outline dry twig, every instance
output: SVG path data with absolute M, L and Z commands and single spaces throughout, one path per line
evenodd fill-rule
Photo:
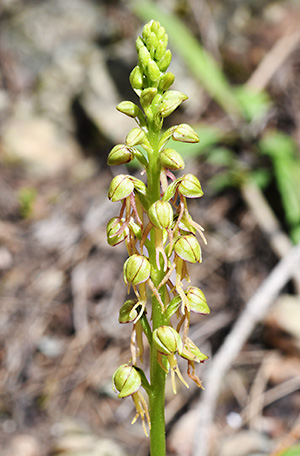
M 208 371 L 205 382 L 206 388 L 197 407 L 196 427 L 193 456 L 205 456 L 208 454 L 209 434 L 209 429 L 213 421 L 218 396 L 225 374 L 230 368 L 234 360 L 248 338 L 256 324 L 262 319 L 268 309 L 271 305 L 282 288 L 291 278 L 295 269 L 299 267 L 300 259 L 300 244 L 292 248 L 292 249 L 279 263 L 268 276 L 254 295 L 248 302 L 244 310 L 234 325 L 232 330 L 215 356 Z

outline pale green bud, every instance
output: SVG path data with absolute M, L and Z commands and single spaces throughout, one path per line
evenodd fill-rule
M 143 73 L 139 66 L 136 66 L 131 72 L 129 77 L 130 83 L 133 89 L 139 90 L 142 89 L 143 85 Z
M 184 101 L 188 98 L 186 95 L 180 92 L 172 90 L 166 92 L 163 96 L 159 111 L 161 115 L 163 118 L 168 116 Z
M 137 285 L 144 282 L 148 280 L 150 276 L 151 267 L 149 262 L 147 258 L 142 255 L 134 254 L 125 261 L 124 266 L 124 280 L 125 284 L 131 283 L 133 285 Z
M 151 223 L 156 227 L 160 229 L 167 229 L 171 227 L 173 220 L 173 210 L 171 204 L 165 201 L 158 200 L 150 206 L 148 213 Z
M 159 90 L 164 91 L 168 90 L 170 86 L 174 83 L 175 77 L 173 73 L 169 72 L 167 73 L 165 73 L 160 79 L 159 86 Z
M 129 229 L 127 226 L 121 234 L 116 234 L 118 231 L 122 226 L 125 221 L 125 219 L 124 218 L 120 220 L 116 217 L 112 217 L 114 218 L 110 219 L 107 225 L 107 241 L 110 246 L 115 246 L 119 244 L 125 240 L 128 237 L 129 233 Z
M 119 312 L 119 323 L 123 324 L 125 323 L 133 322 L 138 315 L 138 313 L 136 308 L 134 309 L 138 301 L 130 299 L 125 302 L 121 308 Z
M 159 22 L 157 21 L 153 20 L 151 21 L 150 22 L 150 28 L 152 32 L 154 32 L 157 36 L 157 34 L 159 31 L 161 27 Z
M 158 43 L 158 39 L 155 33 L 154 32 L 150 32 L 149 36 L 145 39 L 145 43 L 147 47 L 147 48 L 150 52 L 151 57 L 153 58 L 155 53 L 155 49 L 156 49 Z
M 183 169 L 185 165 L 183 159 L 179 153 L 175 150 L 170 148 L 167 148 L 162 150 L 159 156 L 161 163 L 163 167 L 172 170 L 176 170 Z
M 113 387 L 115 391 L 119 392 L 118 397 L 121 398 L 127 397 L 134 394 L 140 389 L 142 382 L 141 377 L 138 371 L 134 367 L 127 364 L 123 364 L 116 370 L 113 376 Z
M 157 93 L 157 89 L 155 88 L 145 88 L 141 93 L 140 97 L 140 101 L 141 105 L 144 109 L 150 106 L 153 100 Z
M 147 73 L 149 78 L 152 82 L 156 82 L 160 77 L 160 71 L 155 61 L 151 59 L 148 62 L 147 69 Z
M 182 175 L 181 181 L 178 187 L 178 191 L 184 196 L 190 198 L 197 198 L 202 196 L 203 194 L 202 188 L 200 183 L 196 176 L 192 174 L 187 174 L 183 176 Z
M 142 47 L 141 46 L 138 52 L 138 56 L 139 62 L 145 71 L 147 68 L 149 60 L 150 62 L 151 57 L 149 52 L 145 46 Z
M 136 190 L 140 193 L 144 195 L 146 195 L 146 190 L 147 192 L 146 186 L 143 181 L 132 176 L 130 176 L 130 178 L 133 183 L 135 190 Z
M 164 40 L 159 40 L 157 45 L 156 48 L 155 56 L 155 60 L 159 62 L 164 56 L 166 52 L 166 47 L 167 45 Z M 166 70 L 161 70 L 163 71 L 165 71 Z M 160 68 L 161 69 L 161 65 Z M 170 65 L 170 62 L 169 63 Z
M 182 351 L 180 354 L 182 357 L 190 361 L 201 363 L 208 359 L 208 356 L 202 353 L 199 349 L 191 339 L 187 338 Z
M 190 311 L 201 314 L 205 315 L 210 313 L 210 310 L 207 304 L 207 303 L 206 299 L 202 290 L 196 287 L 191 286 L 189 286 L 185 293 L 187 297 L 189 304 Z
M 141 37 L 137 37 L 136 42 L 136 49 L 138 53 L 139 51 L 143 46 L 144 48 L 144 42 Z
M 139 107 L 132 102 L 130 101 L 124 101 L 120 103 L 119 103 L 116 108 L 119 111 L 125 114 L 130 117 L 135 118 L 139 116 L 140 112 L 140 111 Z
M 182 351 L 183 347 L 181 338 L 179 334 L 173 327 L 169 326 L 161 326 L 153 331 L 153 341 L 156 347 L 159 352 L 165 355 L 172 355 L 179 351 L 179 353 Z
M 129 132 L 126 138 L 126 145 L 130 147 L 132 147 L 141 144 L 146 140 L 146 136 L 144 131 L 140 128 L 139 127 L 135 127 Z
M 173 139 L 177 141 L 189 143 L 195 143 L 199 142 L 199 137 L 191 126 L 187 124 L 180 124 L 175 127 L 172 136 Z
M 162 57 L 157 63 L 158 66 L 161 72 L 162 70 L 162 72 L 166 71 L 169 66 L 171 62 L 172 56 L 170 49 L 166 50 Z
M 176 254 L 182 259 L 187 262 L 192 263 L 201 262 L 202 260 L 201 252 L 201 248 L 196 238 L 193 234 L 181 236 L 175 241 L 174 248 Z
M 131 194 L 134 190 L 134 185 L 130 176 L 121 174 L 115 177 L 111 182 L 108 194 L 108 198 L 113 202 L 116 202 L 121 200 L 125 198 Z
M 119 144 L 113 147 L 113 148 L 108 155 L 107 164 L 112 166 L 117 165 L 125 164 L 131 162 L 134 158 L 134 154 L 132 149 L 123 144 Z

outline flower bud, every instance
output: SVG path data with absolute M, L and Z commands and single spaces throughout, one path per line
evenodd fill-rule
M 159 109 L 160 113 L 163 118 L 169 116 L 182 102 L 188 98 L 186 95 L 180 92 L 172 90 L 165 92 L 163 99 Z
M 134 185 L 130 176 L 121 174 L 119 175 L 118 175 L 112 180 L 109 188 L 108 197 L 112 202 L 116 202 L 121 200 L 125 198 L 131 194 L 134 190 Z
M 202 196 L 203 194 L 202 188 L 200 183 L 196 176 L 192 174 L 187 174 L 183 176 L 182 175 L 181 181 L 178 187 L 180 194 L 186 197 L 193 198 L 197 198 Z
M 144 70 L 146 70 L 149 62 L 151 58 L 150 54 L 145 45 L 139 48 L 138 55 L 139 62 Z
M 150 27 L 152 32 L 153 32 L 157 35 L 161 27 L 159 22 L 154 20 L 153 20 L 151 21 L 150 22 Z
M 167 44 L 162 40 L 160 39 L 156 47 L 155 58 L 156 61 L 160 61 L 162 59 L 166 52 L 166 48 Z M 166 70 L 162 70 L 160 66 L 161 71 L 165 71 Z
M 133 89 L 138 89 L 136 90 L 142 89 L 143 85 L 143 73 L 140 68 L 139 66 L 136 66 L 131 72 L 129 77 L 130 83 Z
M 150 276 L 151 267 L 149 262 L 147 258 L 142 255 L 134 254 L 125 261 L 124 266 L 124 280 L 125 284 L 131 283 L 133 285 L 137 285 L 144 282 L 148 280 Z
M 181 233 L 183 234 L 192 233 L 192 234 L 196 234 L 196 230 L 190 223 L 188 219 L 185 214 L 184 214 L 180 220 L 178 227 Z M 176 220 L 173 221 L 176 223 Z
M 146 136 L 144 132 L 141 128 L 137 127 L 135 127 L 129 132 L 126 138 L 126 145 L 130 147 L 138 145 L 144 142 L 146 138 Z
M 191 339 L 187 338 L 184 345 L 182 352 L 180 353 L 181 357 L 182 357 L 190 361 L 201 363 L 208 359 L 208 356 L 202 353 L 199 349 Z
M 156 347 L 159 352 L 165 355 L 171 355 L 177 352 L 181 352 L 183 348 L 182 341 L 179 334 L 173 327 L 169 326 L 161 326 L 153 331 L 153 341 Z
M 185 293 L 187 297 L 189 304 L 190 311 L 201 314 L 205 315 L 210 313 L 210 310 L 207 304 L 207 303 L 206 299 L 202 290 L 196 287 L 190 286 L 188 288 Z
M 131 162 L 134 158 L 134 154 L 132 149 L 123 144 L 119 144 L 115 146 L 114 146 L 112 150 L 110 152 L 108 156 L 107 163 L 109 165 L 118 165 L 125 164 Z
M 177 126 L 176 126 L 173 132 L 172 137 L 174 140 L 182 142 L 191 143 L 195 143 L 199 142 L 199 137 L 191 126 L 187 124 L 181 124 Z
M 136 51 L 139 52 L 139 51 L 143 46 L 144 48 L 144 42 L 142 38 L 141 37 L 137 37 L 136 42 Z M 144 25 L 147 26 L 147 25 L 148 24 Z
M 123 324 L 125 323 L 133 322 L 138 315 L 138 313 L 136 309 L 133 310 L 137 302 L 138 301 L 134 300 L 130 299 L 125 302 L 121 308 L 119 312 L 119 323 Z
M 167 229 L 171 227 L 173 220 L 173 210 L 171 204 L 165 201 L 162 201 L 158 200 L 150 206 L 148 213 L 151 223 L 156 227 L 160 229 Z
M 165 51 L 163 55 L 157 63 L 158 66 L 161 72 L 165 72 L 169 66 L 171 62 L 172 56 L 171 52 L 169 49 Z M 161 50 L 158 54 L 159 46 L 156 54 L 158 55 L 162 52 Z M 167 48 L 163 46 L 165 45 L 160 45 L 162 46 L 161 49 L 165 49 Z M 156 57 L 158 58 L 160 57 Z
M 121 398 L 127 397 L 137 392 L 141 386 L 142 382 L 141 377 L 138 371 L 134 367 L 127 364 L 123 364 L 116 370 L 113 376 L 113 388 L 119 392 L 118 397 Z
M 164 91 L 168 90 L 170 86 L 174 83 L 175 77 L 173 73 L 169 72 L 167 73 L 166 73 L 160 78 L 159 87 L 160 90 Z
M 155 53 L 155 49 L 156 49 L 158 43 L 158 39 L 155 33 L 154 32 L 150 32 L 150 33 L 145 40 L 145 45 L 146 43 L 147 48 L 150 52 L 151 57 L 153 58 Z
M 162 150 L 159 156 L 161 163 L 163 167 L 168 169 L 173 170 L 183 169 L 185 165 L 183 159 L 179 153 L 175 150 L 170 148 L 167 148 Z
M 107 241 L 110 246 L 115 246 L 119 244 L 125 240 L 128 237 L 129 233 L 129 228 L 127 227 L 120 233 L 122 234 L 116 234 L 118 231 L 122 226 L 122 225 L 125 221 L 125 219 L 123 219 L 119 220 L 118 217 L 114 217 L 109 220 L 109 221 L 107 225 Z
M 149 79 L 153 82 L 156 82 L 160 77 L 160 71 L 155 61 L 151 59 L 148 61 L 147 70 L 148 75 Z
M 146 88 L 141 92 L 140 99 L 141 106 L 145 109 L 145 108 L 150 106 L 153 100 L 157 93 L 157 89 L 155 88 Z
M 133 183 L 135 190 L 144 195 L 146 195 L 146 190 L 147 192 L 146 186 L 143 181 L 132 176 L 130 176 L 130 178 Z
M 176 241 L 174 245 L 174 249 L 177 255 L 182 259 L 187 262 L 192 263 L 201 262 L 202 260 L 201 253 L 201 249 L 199 244 L 196 238 L 193 234 L 189 234 L 191 235 L 180 236 Z
M 135 118 L 139 116 L 140 112 L 140 111 L 139 107 L 132 102 L 130 101 L 124 101 L 120 103 L 119 103 L 116 108 L 119 111 L 125 114 L 130 117 Z

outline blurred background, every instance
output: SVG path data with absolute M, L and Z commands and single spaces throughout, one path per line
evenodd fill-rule
M 187 94 L 190 98 L 166 121 L 166 126 L 184 122 L 192 124 L 201 139 L 197 145 L 175 144 L 186 161 L 185 172 L 193 172 L 201 181 L 205 197 L 190 202 L 192 217 L 204 226 L 208 243 L 203 249 L 203 263 L 190 270 L 192 284 L 203 289 L 211 310 L 211 315 L 192 319 L 191 336 L 203 352 L 213 357 L 247 302 L 277 263 L 300 238 L 300 6 L 298 0 L 275 1 L 249 0 L 162 0 L 156 1 L 92 0 L 0 0 L 0 454 L 4 456 L 148 456 L 149 443 L 143 432 L 140 420 L 134 425 L 130 424 L 134 414 L 132 400 L 118 400 L 111 387 L 111 376 L 118 365 L 129 361 L 130 328 L 118 325 L 118 312 L 126 297 L 121 267 L 127 255 L 123 245 L 112 248 L 106 243 L 106 222 L 119 212 L 119 204 L 107 201 L 107 191 L 111 178 L 120 172 L 141 175 L 138 166 L 110 168 L 106 164 L 107 155 L 114 144 L 123 142 L 134 121 L 117 112 L 115 106 L 122 100 L 138 101 L 127 79 L 136 62 L 135 39 L 141 32 L 143 24 L 153 18 L 166 27 L 173 59 L 170 69 L 176 76 L 174 88 Z M 223 381 L 214 423 L 210 430 L 211 456 L 242 456 L 275 454 L 283 441 L 289 447 L 299 441 L 300 379 L 300 273 L 295 273 L 263 321 L 257 326 Z M 192 440 L 196 432 L 194 411 L 202 392 L 192 385 L 175 396 L 167 384 L 167 442 L 169 455 L 192 456 Z M 196 369 L 203 382 L 209 362 Z M 300 455 L 299 448 L 289 455 Z

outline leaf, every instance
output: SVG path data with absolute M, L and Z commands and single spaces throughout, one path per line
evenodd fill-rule
M 280 456 L 299 456 L 300 454 L 300 445 L 296 445 L 288 449 L 282 453 L 280 453 Z

